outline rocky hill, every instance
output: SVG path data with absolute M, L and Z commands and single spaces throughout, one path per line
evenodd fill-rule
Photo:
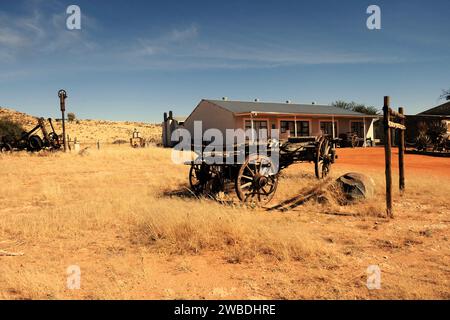
M 162 129 L 160 125 L 141 122 L 119 121 L 93 120 L 76 120 L 71 122 L 66 121 L 66 130 L 71 140 L 75 138 L 82 143 L 94 143 L 98 141 L 105 143 L 112 143 L 120 140 L 129 141 L 134 129 L 138 130 L 143 138 L 150 139 L 156 142 L 160 142 Z M 0 107 L 0 119 L 7 119 L 21 125 L 27 130 L 32 129 L 37 123 L 37 117 L 10 109 L 2 107 Z M 53 122 L 58 135 L 62 132 L 61 121 L 54 120 Z

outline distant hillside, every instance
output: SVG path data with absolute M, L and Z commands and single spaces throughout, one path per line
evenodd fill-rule
M 129 141 L 134 129 L 138 130 L 143 138 L 152 139 L 158 143 L 161 139 L 162 130 L 161 125 L 150 124 L 142 122 L 118 121 L 94 120 L 77 120 L 72 122 L 66 121 L 66 130 L 71 139 L 75 138 L 82 143 L 93 143 L 99 140 L 104 143 L 111 143 L 118 140 L 124 140 Z M 0 119 L 5 118 L 21 125 L 27 130 L 32 129 L 37 123 L 37 117 L 10 109 L 0 107 Z M 53 122 L 58 135 L 62 132 L 61 122 L 53 120 Z

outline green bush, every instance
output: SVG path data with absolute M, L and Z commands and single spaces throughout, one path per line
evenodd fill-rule
M 0 120 L 0 137 L 5 136 L 10 136 L 17 139 L 21 137 L 22 133 L 25 131 L 23 127 L 19 124 L 7 119 L 3 118 L 1 119 Z

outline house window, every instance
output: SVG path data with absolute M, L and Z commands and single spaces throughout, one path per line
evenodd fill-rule
M 268 132 L 268 124 L 267 120 L 253 120 L 253 128 L 255 130 L 258 137 L 260 136 L 260 132 L 261 130 L 265 130 L 265 134 L 267 138 Z M 245 120 L 245 130 L 253 129 L 252 128 L 251 120 Z
M 309 136 L 309 131 L 310 133 L 309 126 L 309 122 L 307 121 L 297 121 L 297 136 Z M 287 132 L 289 131 L 291 135 L 295 135 L 295 122 L 293 121 L 280 121 L 280 129 L 282 134 Z
M 333 134 L 333 125 L 332 121 L 321 121 L 320 124 L 320 129 L 324 135 L 327 135 L 332 136 Z M 337 121 L 335 121 L 334 124 L 334 137 L 337 137 Z
M 364 138 L 364 123 L 361 121 L 352 121 L 351 124 L 351 131 L 352 133 L 356 133 L 358 137 L 362 138 L 363 136 Z

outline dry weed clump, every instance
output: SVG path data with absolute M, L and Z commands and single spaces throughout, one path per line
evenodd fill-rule
M 318 243 L 311 239 L 311 235 L 305 230 L 298 230 L 292 233 L 286 232 L 291 226 L 275 226 L 269 222 L 264 223 L 263 217 L 245 209 L 236 209 L 224 207 L 209 200 L 196 200 L 199 204 L 191 201 L 180 201 L 181 208 L 173 207 L 162 210 L 161 205 L 135 218 L 134 227 L 131 232 L 131 240 L 136 243 L 152 247 L 169 254 L 196 254 L 206 251 L 224 251 L 225 259 L 231 263 L 248 262 L 259 257 L 267 257 L 280 261 L 289 260 L 304 261 L 312 257 L 318 257 L 335 259 L 337 258 Z M 208 210 L 203 209 L 208 206 Z

